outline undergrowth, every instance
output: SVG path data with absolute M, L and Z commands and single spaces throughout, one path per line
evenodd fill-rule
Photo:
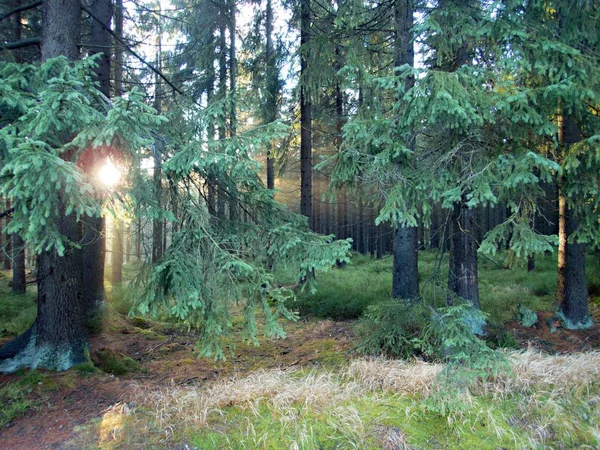
M 267 370 L 201 387 L 174 387 L 151 392 L 143 391 L 129 403 L 120 403 L 107 410 L 101 419 L 81 429 L 72 447 L 81 449 L 178 448 L 217 449 L 424 449 L 445 448 L 468 449 L 527 448 L 598 448 L 600 419 L 598 374 L 600 370 L 600 352 L 566 356 L 550 356 L 528 351 L 503 354 L 510 371 L 478 379 L 462 392 L 462 400 L 468 404 L 467 409 L 442 411 L 431 407 L 437 396 L 444 395 L 446 387 L 438 382 L 449 365 L 418 360 L 357 359 L 348 366 L 332 372 L 322 370 Z
M 535 311 L 550 311 L 554 309 L 554 294 L 556 282 L 556 254 L 536 256 L 536 268 L 534 272 L 527 272 L 526 261 L 513 260 L 505 254 L 499 254 L 493 257 L 480 254 L 478 265 L 480 298 L 482 310 L 489 314 L 489 323 L 500 326 L 508 321 L 514 320 L 517 306 L 521 304 Z M 361 318 L 369 306 L 390 300 L 391 287 L 392 259 L 389 255 L 380 260 L 354 253 L 351 263 L 342 268 L 336 268 L 324 273 L 317 273 L 317 292 L 313 293 L 304 291 L 299 294 L 296 306 L 302 314 L 310 314 L 320 317 L 338 320 Z M 448 254 L 441 255 L 436 251 L 420 251 L 419 256 L 419 276 L 421 292 L 428 305 L 435 307 L 445 307 L 448 264 Z M 587 271 L 588 285 L 592 299 L 600 296 L 600 260 L 598 256 L 587 255 Z M 292 281 L 285 269 L 280 269 L 277 278 L 288 282 Z

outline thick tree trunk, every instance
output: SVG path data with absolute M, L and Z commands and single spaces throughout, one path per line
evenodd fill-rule
M 12 249 L 13 265 L 12 288 L 12 292 L 16 294 L 24 294 L 26 291 L 26 276 L 25 253 L 25 243 L 19 235 L 15 233 L 12 237 Z
M 560 180 L 558 188 L 558 216 L 559 242 L 557 284 L 555 296 L 559 306 L 559 312 L 564 327 L 570 329 L 583 329 L 591 327 L 593 323 L 589 312 L 588 295 L 585 273 L 585 246 L 576 242 L 569 243 L 568 238 L 578 229 L 578 221 L 576 216 L 568 207 L 564 191 L 564 180 Z M 570 146 L 581 140 L 580 130 L 574 119 L 570 116 L 564 116 L 560 139 L 565 154 Z
M 52 249 L 38 256 L 38 313 L 33 326 L 24 334 L 0 349 L 0 371 L 9 372 L 24 368 L 46 368 L 56 370 L 66 370 L 74 365 L 88 360 L 86 318 L 83 300 L 82 252 L 76 247 L 82 240 L 81 226 L 74 213 L 65 216 L 66 202 L 62 196 L 59 208 L 60 214 L 56 229 L 68 240 L 64 256 L 60 256 L 56 250 Z M 45 0 L 43 7 L 43 36 L 42 57 L 44 61 L 61 55 L 71 60 L 77 59 L 79 55 L 80 19 L 81 6 L 79 0 Z M 65 160 L 71 155 L 65 154 Z
M 411 227 L 399 226 L 396 231 L 394 242 L 393 259 L 392 298 L 400 298 L 412 301 L 419 297 L 418 272 L 418 227 Z M 414 6 L 412 0 L 396 0 L 394 10 L 394 20 L 396 32 L 395 43 L 395 66 L 398 67 L 407 64 L 414 67 L 414 54 L 412 28 L 414 21 Z M 410 89 L 414 83 L 413 78 L 407 78 L 405 82 L 405 89 Z
M 312 124 L 312 108 L 310 94 L 307 89 L 309 73 L 308 60 L 308 47 L 310 40 L 311 17 L 310 10 L 310 0 L 301 0 L 300 24 L 301 34 L 300 44 L 301 44 L 300 100 L 301 142 L 300 156 L 301 184 L 300 188 L 301 194 L 300 210 L 301 214 L 307 217 L 309 226 L 312 222 Z
M 473 211 L 466 206 L 466 198 L 464 195 L 462 201 L 455 204 L 451 215 L 450 234 L 450 255 L 448 281 L 448 286 L 450 293 L 467 301 L 477 308 L 480 308 L 478 285 L 477 252 L 478 244 L 474 235 L 474 220 Z M 447 300 L 449 305 L 453 303 L 453 298 L 451 294 Z
M 83 269 L 84 291 L 83 296 L 87 313 L 92 316 L 105 299 L 104 279 L 105 257 L 105 221 L 103 217 L 87 217 L 83 225 Z M 110 99 L 110 57 L 111 37 L 106 28 L 110 26 L 112 15 L 112 8 L 110 0 L 94 0 L 91 5 L 91 9 L 95 17 L 99 19 L 101 23 L 95 20 L 91 20 L 90 54 L 101 54 L 96 61 L 98 65 L 95 71 L 95 81 L 99 83 L 100 90 L 106 97 Z M 91 159 L 91 167 L 84 168 L 89 174 L 93 169 L 94 165 L 101 163 L 99 156 Z

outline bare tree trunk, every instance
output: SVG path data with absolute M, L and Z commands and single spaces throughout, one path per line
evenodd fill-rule
M 300 159 L 301 171 L 301 197 L 300 210 L 301 214 L 307 217 L 309 226 L 312 222 L 312 122 L 312 108 L 310 94 L 307 89 L 309 73 L 308 60 L 308 46 L 310 42 L 310 29 L 311 23 L 310 4 L 310 0 L 301 0 L 300 26 L 301 30 L 301 60 L 300 85 L 301 143 Z
M 26 291 L 26 277 L 25 254 L 25 243 L 21 237 L 16 233 L 12 235 L 12 249 L 13 265 L 12 288 L 12 292 L 16 294 L 24 294 Z
M 568 207 L 565 192 L 565 179 L 560 179 L 558 187 L 558 211 L 559 243 L 557 281 L 555 297 L 559 305 L 559 313 L 563 321 L 563 327 L 570 329 L 582 329 L 591 327 L 593 322 L 589 312 L 588 295 L 585 273 L 585 246 L 576 242 L 569 243 L 568 238 L 578 229 L 578 221 L 576 216 Z M 581 134 L 578 125 L 573 117 L 565 116 L 562 121 L 561 132 L 559 136 L 559 140 L 563 149 L 563 155 L 567 152 L 569 147 L 581 140 Z
M 480 308 L 478 285 L 477 253 L 478 245 L 474 235 L 474 223 L 473 210 L 467 207 L 467 200 L 465 194 L 460 202 L 455 204 L 452 213 L 450 231 L 450 256 L 448 280 L 448 287 L 450 292 L 467 301 L 477 308 Z M 448 297 L 448 303 L 452 304 L 454 298 Z

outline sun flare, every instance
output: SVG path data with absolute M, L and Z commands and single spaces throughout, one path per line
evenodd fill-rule
M 113 187 L 118 184 L 121 178 L 121 172 L 114 164 L 110 159 L 107 159 L 105 163 L 99 170 L 97 174 L 97 178 L 102 185 L 108 188 Z

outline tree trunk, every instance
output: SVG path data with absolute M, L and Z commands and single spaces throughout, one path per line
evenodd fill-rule
M 162 155 L 164 151 L 163 141 L 159 138 L 155 139 L 154 154 L 153 153 L 154 161 L 153 176 L 154 192 L 157 203 L 157 207 L 160 211 L 163 205 L 162 184 Z M 158 218 L 153 218 L 152 245 L 152 263 L 155 263 L 161 259 L 163 255 L 163 222 Z M 158 114 L 162 113 L 162 109 L 161 94 L 162 96 L 161 81 L 157 75 L 155 79 L 156 88 L 154 106 Z M 160 29 L 158 35 L 157 66 L 160 70 L 162 58 L 161 51 L 161 46 Z
M 300 189 L 301 193 L 300 211 L 302 215 L 307 216 L 309 227 L 312 222 L 312 113 L 311 96 L 307 89 L 309 73 L 308 60 L 308 47 L 310 40 L 311 17 L 310 10 L 310 0 L 301 0 L 300 24 L 301 34 L 300 42 L 301 46 L 300 93 L 301 149 L 300 153 L 301 185 Z
M 454 205 L 451 217 L 450 232 L 450 255 L 448 281 L 448 287 L 450 292 L 472 304 L 475 308 L 480 308 L 478 285 L 477 252 L 478 245 L 474 235 L 474 218 L 473 211 L 466 206 L 466 196 L 463 194 L 462 200 Z M 453 304 L 453 297 L 449 296 L 447 300 L 448 304 Z
M 225 18 L 221 18 L 221 22 L 219 30 L 219 97 L 224 103 L 227 93 L 227 62 L 226 33 Z M 220 184 L 217 184 L 217 216 L 220 220 L 225 218 L 226 200 L 226 187 Z M 227 138 L 226 127 L 226 113 L 224 110 L 223 114 L 222 121 L 218 127 L 218 136 L 221 141 Z
M 0 372 L 10 372 L 23 368 L 46 368 L 56 370 L 65 370 L 76 364 L 88 361 L 86 318 L 83 300 L 82 252 L 76 247 L 81 241 L 82 234 L 81 227 L 74 213 L 66 215 L 66 202 L 61 193 L 60 198 L 57 228 L 67 241 L 64 256 L 60 256 L 54 248 L 39 255 L 38 260 L 38 313 L 33 326 L 21 336 L 0 348 Z M 76 0 L 45 0 L 43 4 L 43 20 L 42 61 L 62 55 L 71 60 L 77 59 L 79 55 L 78 45 L 80 34 L 80 2 Z M 73 155 L 63 154 L 66 160 Z
M 82 248 L 84 269 L 83 268 L 84 291 L 83 296 L 88 314 L 93 314 L 105 299 L 104 279 L 105 257 L 105 221 L 103 217 L 89 217 L 84 220 Z M 95 17 L 99 19 L 102 23 L 95 20 L 91 20 L 90 54 L 101 54 L 95 62 L 99 65 L 95 70 L 95 81 L 99 83 L 99 89 L 106 97 L 110 99 L 110 59 L 111 37 L 107 30 L 110 25 L 112 14 L 112 6 L 110 0 L 94 0 L 91 5 L 91 9 Z M 101 163 L 100 157 L 92 157 L 91 162 L 92 167 L 84 167 L 88 174 L 93 171 L 95 164 Z
M 129 224 L 127 224 L 125 228 L 124 241 L 125 248 L 124 253 L 124 260 L 125 264 L 130 262 L 131 252 L 131 228 Z
M 418 272 L 418 227 L 399 226 L 396 231 L 393 252 L 393 265 L 392 294 L 393 298 L 400 298 L 411 301 L 419 297 Z M 414 67 L 414 54 L 412 29 L 414 21 L 414 6 L 412 0 L 396 0 L 394 10 L 394 19 L 396 32 L 395 43 L 395 68 L 407 64 Z M 410 77 L 405 80 L 405 89 L 411 89 L 415 80 Z
M 24 294 L 26 291 L 26 276 L 25 253 L 25 243 L 21 237 L 16 233 L 12 235 L 12 253 L 13 265 L 12 288 L 12 292 L 16 294 Z
M 215 29 L 213 25 L 209 31 L 209 39 L 207 44 L 211 52 L 209 58 L 211 62 L 207 68 L 207 82 L 206 95 L 207 105 L 211 105 L 214 99 L 215 83 L 215 71 L 213 62 L 216 57 L 215 50 L 215 40 L 214 35 Z M 209 174 L 205 181 L 207 185 L 206 193 L 207 197 L 207 208 L 210 214 L 215 215 L 216 213 L 216 202 L 217 193 L 214 178 Z M 215 126 L 212 120 L 208 121 L 206 130 L 208 147 L 211 148 L 215 138 Z
M 8 271 L 12 270 L 12 244 L 11 237 L 6 234 L 2 234 L 3 244 L 2 249 L 3 263 L 3 270 Z M 11 208 L 11 204 L 9 200 L 6 203 L 6 208 L 7 210 Z M 10 220 L 9 216 L 6 216 L 4 220 L 7 226 Z
M 230 137 L 235 136 L 237 132 L 236 90 L 237 76 L 236 37 L 236 0 L 230 0 L 230 6 L 229 10 L 230 18 L 229 28 L 230 40 L 229 54 L 230 54 L 229 62 L 230 74 L 230 115 L 229 119 L 230 127 Z M 228 189 L 229 193 L 229 217 L 232 224 L 235 224 L 239 219 L 239 211 L 237 187 L 234 179 Z
M 121 283 L 122 281 L 123 248 L 123 223 L 116 219 L 113 222 L 113 236 L 111 248 L 111 279 L 112 283 Z
M 559 242 L 557 284 L 555 296 L 559 306 L 559 313 L 564 327 L 570 329 L 583 329 L 591 327 L 593 323 L 589 312 L 588 295 L 585 273 L 585 246 L 576 242 L 568 243 L 568 237 L 578 229 L 578 220 L 574 213 L 568 208 L 567 201 L 564 191 L 565 179 L 559 181 L 558 192 L 558 212 Z M 570 116 L 564 116 L 559 139 L 565 155 L 570 146 L 582 140 L 577 122 Z
M 267 73 L 266 106 L 265 123 L 273 122 L 277 116 L 277 76 L 276 61 L 273 46 L 273 19 L 272 0 L 267 0 L 266 9 L 266 57 Z M 267 188 L 273 190 L 275 187 L 274 162 L 272 154 L 273 148 L 273 143 L 270 143 L 267 153 Z

